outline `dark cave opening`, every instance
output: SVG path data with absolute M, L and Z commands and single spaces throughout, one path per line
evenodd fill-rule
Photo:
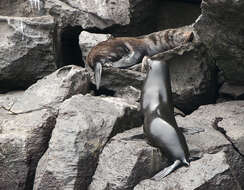
M 79 36 L 82 30 L 83 29 L 79 26 L 75 26 L 73 27 L 69 26 L 65 28 L 59 33 L 58 34 L 58 39 L 60 39 L 60 42 L 57 42 L 57 64 L 59 68 L 63 66 L 70 65 L 75 65 L 84 67 L 85 65 L 82 59 L 82 53 L 79 46 Z

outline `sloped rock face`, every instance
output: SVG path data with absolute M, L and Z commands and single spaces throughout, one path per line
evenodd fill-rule
M 84 69 L 74 66 L 67 66 L 59 70 L 47 77 L 39 81 L 24 92 L 12 93 L 0 96 L 0 163 L 0 189 L 31 190 L 33 185 L 36 167 L 38 162 L 48 147 L 48 143 L 50 139 L 52 131 L 56 123 L 56 118 L 58 114 L 58 104 L 76 93 L 87 93 L 89 84 L 88 74 Z M 11 108 L 9 112 L 6 110 Z
M 83 68 L 77 66 L 69 65 L 71 66 L 66 66 L 58 70 L 44 78 L 40 80 L 36 83 L 27 89 L 23 95 L 12 107 L 12 111 L 17 112 L 25 112 L 25 111 L 48 107 L 55 107 L 56 104 L 60 103 L 69 98 L 73 95 L 78 94 L 85 94 L 89 92 L 89 86 L 90 82 L 89 73 Z
M 52 130 L 55 125 L 56 117 L 57 113 L 52 110 L 47 109 L 39 111 L 22 115 L 14 116 L 5 120 L 1 122 L 0 143 L 0 159 L 1 163 L 0 168 L 0 189 L 15 189 L 17 190 L 32 189 L 35 172 L 36 167 L 39 160 L 47 148 L 51 133 Z
M 81 49 L 82 53 L 83 60 L 84 62 L 86 61 L 86 57 L 91 49 L 96 45 L 101 42 L 104 41 L 109 40 L 107 39 L 112 38 L 112 35 L 110 34 L 103 34 L 91 33 L 84 31 L 82 31 L 79 36 L 79 45 Z
M 49 147 L 47 151 L 40 161 L 37 170 L 34 189 L 75 189 L 86 189 L 96 168 L 99 153 L 100 153 L 111 135 L 115 134 L 120 131 L 141 125 L 142 121 L 137 105 L 129 104 L 122 99 L 116 98 L 105 98 L 88 96 L 76 95 L 64 102 L 60 107 L 56 126 L 53 132 Z
M 142 182 L 133 189 L 138 190 L 151 190 L 166 189 L 183 190 L 181 189 L 188 190 L 192 190 L 196 189 L 203 190 L 211 189 L 218 190 L 226 189 L 241 190 L 241 189 L 234 179 L 230 171 L 230 166 L 226 163 L 227 161 L 225 157 L 226 156 L 224 152 L 220 152 L 215 154 L 206 154 L 198 161 L 192 162 L 190 168 L 181 168 L 177 170 L 174 174 L 169 176 L 165 179 L 161 181 L 146 180 Z
M 109 27 L 113 25 L 119 25 L 123 26 L 128 25 L 131 23 L 134 16 L 142 11 L 146 13 L 139 18 L 141 21 L 148 17 L 148 13 L 151 8 L 155 5 L 152 0 L 148 1 L 142 0 L 132 1 L 128 0 L 116 1 L 111 0 L 109 1 L 101 0 L 103 1 L 89 0 L 82 1 L 60 0 L 45 0 L 45 6 L 46 10 L 48 10 L 50 14 L 55 16 L 58 20 L 59 26 L 65 27 L 68 25 L 74 26 L 78 25 L 85 29 L 94 28 L 104 29 Z
M 159 169 L 166 166 L 166 160 L 162 156 L 159 150 L 151 146 L 146 143 L 145 139 L 136 138 L 138 135 L 143 133 L 142 128 L 136 128 L 115 136 L 110 141 L 103 150 L 99 158 L 99 162 L 91 184 L 88 189 L 91 190 L 100 190 L 111 189 L 109 190 L 121 189 L 128 190 L 133 188 L 138 182 L 142 180 L 153 176 Z
M 171 81 L 174 104 L 186 113 L 190 113 L 201 105 L 215 102 L 217 88 L 216 79 L 217 81 L 216 73 L 216 69 L 212 57 L 208 53 L 204 45 L 199 43 L 190 44 L 176 48 L 171 51 L 166 52 L 158 56 L 162 56 L 162 60 L 169 64 L 170 71 L 171 75 Z
M 53 18 L 49 16 L 26 18 L 28 17 L 14 17 L 0 16 L 0 38 L 1 42 L 0 47 L 0 89 L 8 89 L 25 88 L 37 81 L 39 79 L 47 75 L 56 70 L 55 58 L 54 57 L 52 33 L 53 33 L 55 23 Z
M 192 43 L 190 44 L 184 45 L 163 53 L 158 54 L 153 57 L 166 62 L 169 64 L 173 97 L 175 106 L 177 107 L 186 113 L 190 113 L 201 105 L 215 102 L 216 96 L 217 87 L 216 78 L 216 68 L 213 61 L 212 57 L 208 53 L 204 45 L 199 43 Z M 116 97 L 117 95 L 121 96 L 120 92 L 127 87 L 131 86 L 141 91 L 143 85 L 143 81 L 146 79 L 146 74 L 141 72 L 124 69 L 108 68 L 103 71 L 101 83 L 100 87 L 113 90 Z M 128 93 L 126 90 L 124 94 Z
M 243 59 L 244 53 L 243 49 L 244 39 L 243 35 L 244 27 L 242 23 L 244 18 L 244 1 L 226 0 L 203 0 L 201 5 L 202 11 L 202 15 L 199 17 L 194 25 L 195 29 L 196 29 L 201 41 L 209 48 L 209 50 L 214 57 L 217 65 L 224 73 L 225 78 L 227 82 L 235 83 L 240 84 L 244 84 L 244 64 Z
M 179 126 L 185 128 L 183 129 L 190 151 L 192 157 L 198 156 L 200 160 L 192 161 L 190 167 L 181 167 L 161 181 L 156 181 L 148 179 L 141 182 L 134 189 L 139 190 L 172 189 L 179 190 L 184 189 L 188 190 L 199 189 L 203 190 L 208 189 L 234 189 L 239 190 L 243 189 L 243 179 L 244 175 L 243 171 L 244 165 L 244 158 L 241 151 L 241 145 L 242 147 L 241 139 L 243 139 L 243 121 L 244 117 L 243 110 L 244 112 L 243 101 L 233 101 L 219 104 L 203 106 L 189 116 L 176 118 Z M 222 121 L 216 122 L 216 118 L 222 116 Z M 226 130 L 226 135 L 222 133 L 222 129 Z

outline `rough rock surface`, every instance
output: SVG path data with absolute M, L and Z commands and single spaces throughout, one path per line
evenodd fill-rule
M 186 113 L 190 113 L 201 105 L 215 102 L 217 85 L 216 82 L 216 70 L 214 65 L 213 60 L 207 51 L 203 44 L 197 43 L 192 43 L 174 49 L 154 56 L 164 61 L 169 64 L 171 80 L 172 89 L 174 102 L 176 106 Z
M 164 179 L 160 181 L 146 180 L 142 182 L 133 189 L 136 190 L 153 190 L 166 189 L 183 190 L 181 189 L 188 190 L 196 190 L 194 189 L 203 190 L 211 189 L 218 190 L 228 189 L 235 190 L 241 190 L 238 184 L 234 179 L 230 171 L 230 167 L 227 163 L 226 154 L 222 151 L 215 154 L 206 154 L 198 161 L 192 162 L 190 167 L 187 168 L 185 167 L 180 168 L 171 175 Z
M 161 181 L 144 180 L 133 189 L 140 190 L 161 189 L 188 190 L 199 189 L 203 190 L 208 189 L 234 189 L 241 190 L 244 186 L 243 180 L 244 174 L 243 170 L 244 166 L 244 158 L 241 152 L 243 135 L 243 121 L 244 117 L 243 110 L 244 112 L 243 101 L 233 101 L 219 104 L 202 106 L 190 115 L 185 117 L 177 117 L 177 122 L 180 128 L 182 126 L 190 150 L 191 156 L 196 157 L 197 155 L 201 159 L 194 161 L 192 161 L 190 167 L 181 167 Z M 216 125 L 225 130 L 226 130 L 226 135 L 222 134 L 223 130 L 219 130 Z M 223 117 L 222 121 L 216 122 L 216 118 Z
M 242 23 L 244 18 L 244 1 L 228 0 L 203 0 L 201 6 L 202 11 L 202 15 L 198 18 L 194 26 L 199 36 L 201 41 L 209 48 L 209 50 L 214 57 L 217 65 L 224 73 L 225 78 L 227 82 L 237 83 L 244 84 L 244 36 L 243 38 L 244 25 L 239 23 Z
M 219 95 L 222 99 L 223 98 L 238 100 L 243 100 L 244 98 L 244 86 L 236 85 L 232 85 L 228 83 L 224 83 L 219 90 Z
M 44 109 L 36 112 L 28 113 L 21 115 L 13 116 L 10 118 L 1 121 L 0 126 L 0 189 L 18 190 L 31 189 L 33 184 L 35 172 L 36 167 L 39 160 L 48 147 L 48 142 L 50 138 L 51 132 L 55 125 L 57 113 L 52 110 Z
M 81 93 L 81 94 L 85 94 L 89 92 L 89 85 L 90 81 L 89 74 L 85 69 L 77 66 L 69 65 L 71 66 L 66 66 L 60 69 L 40 80 L 36 83 L 27 89 L 24 94 L 13 106 L 11 111 L 18 112 L 23 112 L 40 108 L 53 106 L 58 103 L 60 103 L 66 99 L 71 97 L 73 95 Z
M 34 189 L 44 190 L 49 189 L 86 189 L 96 168 L 99 153 L 102 150 L 109 138 L 120 131 L 138 126 L 142 124 L 142 120 L 137 105 L 129 104 L 124 100 L 119 98 L 107 98 L 77 95 L 65 101 L 60 107 L 56 126 L 52 133 L 52 137 L 49 144 L 49 148 L 40 161 L 38 165 L 35 181 Z
M 147 144 L 144 139 L 137 139 L 136 136 L 143 133 L 142 128 L 136 128 L 115 136 L 110 141 L 105 147 L 99 157 L 99 163 L 95 173 L 91 184 L 88 189 L 91 190 L 103 190 L 107 189 L 112 190 L 121 189 L 128 190 L 133 188 L 138 182 L 142 180 L 153 176 L 159 169 L 166 166 L 166 160 L 162 156 L 159 150 Z
M 79 45 L 81 49 L 83 59 L 84 63 L 86 61 L 86 57 L 91 49 L 93 47 L 99 43 L 103 41 L 105 41 L 112 37 L 112 35 L 110 34 L 103 34 L 91 33 L 84 31 L 82 31 L 79 36 Z
M 26 17 L 14 17 L 0 16 L 0 38 L 1 42 L 0 47 L 0 89 L 8 89 L 25 88 L 37 81 L 39 79 L 49 74 L 54 71 L 56 67 L 53 48 L 52 49 L 53 43 L 52 35 L 54 28 L 54 20 L 51 16 L 33 17 L 28 18 Z
M 136 15 L 141 13 L 141 11 L 145 11 L 145 15 L 140 15 L 139 21 L 144 21 L 142 20 L 148 17 L 147 9 L 148 11 L 155 5 L 152 0 L 139 0 L 135 1 L 125 0 L 117 1 L 111 0 L 107 1 L 103 0 L 102 1 L 90 0 L 77 1 L 71 0 L 45 0 L 45 6 L 46 10 L 52 15 L 56 17 L 60 27 L 66 27 L 67 25 L 76 26 L 76 25 L 80 26 L 84 29 L 95 28 L 103 29 L 109 27 L 113 25 L 122 25 L 122 26 L 130 24 L 133 20 Z M 138 23 L 138 17 L 137 20 Z
M 88 92 L 89 80 L 87 71 L 85 69 L 75 66 L 67 66 L 62 68 L 33 85 L 27 90 L 25 92 L 9 93 L 0 96 L 0 105 L 5 107 L 5 111 L 1 106 L 0 111 L 0 175 L 0 189 L 16 189 L 20 190 L 25 189 L 32 189 L 37 164 L 42 155 L 46 151 L 51 134 L 56 122 L 56 118 L 58 113 L 57 109 L 58 105 L 56 104 L 61 102 L 75 94 L 82 93 L 84 94 Z M 11 108 L 10 112 L 6 111 L 10 108 Z
M 243 141 L 243 131 L 244 110 L 243 101 L 229 101 L 231 102 L 220 103 L 215 105 L 211 105 L 201 106 L 198 110 L 194 112 L 190 115 L 184 118 L 180 117 L 177 117 L 177 121 L 179 126 L 185 128 L 200 128 L 205 130 L 192 136 L 190 131 L 188 131 L 190 135 L 186 135 L 186 138 L 190 146 L 194 145 L 195 149 L 195 153 L 199 152 L 206 153 L 215 153 L 219 151 L 222 147 L 226 147 L 228 149 L 225 149 L 226 157 L 232 173 L 242 189 L 244 188 L 244 184 L 243 180 L 244 174 L 244 170 Z
M 216 83 L 216 70 L 211 58 L 207 52 L 205 47 L 201 44 L 198 43 L 188 44 L 160 54 L 153 56 L 165 61 L 169 64 L 171 78 L 172 90 L 173 94 L 174 102 L 178 108 L 186 113 L 190 113 L 198 107 L 203 104 L 212 103 L 215 101 L 217 84 Z M 137 89 L 142 90 L 143 82 L 147 74 L 139 72 L 125 69 L 107 68 L 109 69 L 104 69 L 103 74 L 102 72 L 101 88 L 105 88 L 114 91 L 114 95 L 120 94 L 119 90 L 124 88 L 128 86 L 131 86 Z M 126 90 L 124 94 L 128 94 Z

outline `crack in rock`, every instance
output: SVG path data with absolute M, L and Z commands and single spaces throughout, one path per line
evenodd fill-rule
M 240 152 L 238 148 L 232 140 L 226 133 L 226 130 L 223 128 L 219 126 L 218 125 L 219 122 L 223 120 L 223 118 L 221 117 L 215 117 L 214 121 L 212 123 L 212 127 L 216 130 L 220 132 L 231 144 L 235 151 L 239 153 L 243 158 L 244 156 L 241 152 Z

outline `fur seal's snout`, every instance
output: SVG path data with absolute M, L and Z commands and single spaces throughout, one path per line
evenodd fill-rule
M 178 127 L 174 116 L 170 78 L 168 64 L 162 61 L 155 56 L 157 58 L 145 58 L 144 63 L 147 68 L 147 76 L 144 85 L 142 95 L 142 107 L 144 115 L 144 125 L 143 127 L 145 136 L 149 139 L 150 142 L 161 150 L 168 158 L 173 164 L 161 171 L 152 178 L 155 179 L 162 179 L 173 171 L 182 164 L 189 165 L 189 152 L 187 144 L 184 135 Z

